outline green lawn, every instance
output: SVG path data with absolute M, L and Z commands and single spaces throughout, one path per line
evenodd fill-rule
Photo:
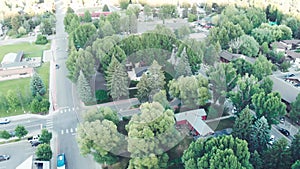
M 0 94 L 5 96 L 8 90 L 12 90 L 16 92 L 21 92 L 23 96 L 27 96 L 30 95 L 30 78 L 24 78 L 20 79 L 5 81 L 0 82 Z M 45 84 L 47 89 L 48 89 L 49 85 L 49 75 L 50 63 L 43 63 L 42 66 L 36 69 L 37 73 L 40 75 L 43 80 L 44 84 Z M 6 110 L 4 110 L 0 111 L 0 117 L 11 116 L 15 115 L 22 114 L 24 113 L 21 107 L 20 107 L 15 111 L 9 111 L 7 114 Z M 29 111 L 29 105 L 23 105 L 24 109 L 27 111 Z M 49 97 L 48 92 L 47 92 L 45 96 L 47 98 Z
M 24 43 L 20 43 L 11 45 L 6 45 L 0 46 L 0 61 L 2 61 L 2 60 L 5 55 L 6 54 L 11 52 L 16 53 L 17 53 L 20 51 L 24 51 L 24 57 L 41 57 L 42 55 L 43 50 L 51 49 L 50 48 L 50 43 L 49 43 L 45 45 L 36 45 L 33 43 L 31 44 L 28 42 Z
M 210 122 L 211 123 L 207 123 L 207 125 L 209 125 L 211 129 L 213 129 L 215 131 L 222 130 L 228 128 L 232 128 L 234 124 L 235 120 L 234 116 L 223 120 Z

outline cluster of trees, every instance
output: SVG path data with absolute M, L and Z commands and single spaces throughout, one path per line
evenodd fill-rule
M 20 139 L 28 134 L 28 132 L 25 128 L 24 126 L 18 125 L 13 132 L 9 132 L 6 130 L 4 130 L 0 131 L 0 138 L 7 139 L 8 139 L 15 136 L 19 138 Z
M 254 168 L 258 169 L 271 168 L 286 168 L 286 169 L 295 167 L 298 165 L 300 157 L 299 154 L 299 149 L 300 133 L 296 134 L 290 146 L 288 144 L 286 140 L 282 138 L 276 141 L 272 146 L 267 146 L 270 139 L 270 127 L 266 118 L 263 116 L 259 118 L 259 116 L 254 116 L 250 109 L 247 107 L 237 114 L 238 115 L 233 128 L 233 137 L 248 141 L 248 147 L 250 151 L 251 155 L 250 160 Z
M 45 161 L 50 161 L 52 157 L 52 153 L 53 154 L 51 149 L 50 142 L 52 138 L 52 132 L 50 132 L 46 129 L 42 129 L 42 132 L 39 138 L 39 141 L 43 144 L 40 144 L 38 145 L 35 153 L 37 157 L 38 160 Z
M 84 118 L 84 122 L 79 126 L 77 139 L 80 147 L 80 150 L 83 155 L 92 154 L 95 160 L 100 163 L 110 165 L 115 163 L 122 158 L 125 158 L 120 156 L 129 153 L 130 155 L 130 159 L 128 168 L 167 168 L 169 157 L 165 152 L 177 144 L 180 140 L 180 133 L 177 132 L 174 126 L 175 122 L 173 110 L 165 109 L 162 105 L 156 102 L 151 103 L 145 103 L 141 105 L 141 114 L 133 116 L 125 127 L 125 130 L 121 134 L 117 128 L 119 120 L 116 112 L 107 107 L 102 107 L 98 109 L 92 109 L 87 112 Z
M 17 37 L 21 37 L 21 36 L 33 31 L 35 27 L 40 26 L 40 30 L 42 34 L 49 35 L 53 34 L 55 29 L 55 25 L 56 19 L 54 14 L 50 12 L 46 12 L 40 15 L 33 15 L 35 16 L 26 13 L 21 15 L 20 14 L 5 18 L 2 22 L 3 26 L 4 26 L 9 29 L 8 30 L 7 35 L 12 36 L 16 35 Z

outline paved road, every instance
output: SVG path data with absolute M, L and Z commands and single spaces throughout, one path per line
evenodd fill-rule
M 36 39 L 36 36 L 30 36 L 28 37 L 13 39 L 0 40 L 0 45 L 6 45 L 15 44 L 19 43 L 26 42 L 34 43 Z M 52 35 L 47 37 L 50 41 L 51 40 L 55 37 Z
M 56 155 L 60 153 L 65 153 L 67 162 L 68 169 L 82 169 L 84 168 L 95 169 L 98 167 L 94 161 L 90 158 L 85 158 L 80 155 L 79 149 L 77 144 L 75 135 L 76 135 L 78 121 L 77 117 L 78 105 L 76 99 L 76 95 L 73 95 L 73 86 L 71 82 L 67 77 L 68 71 L 65 64 L 68 54 L 66 50 L 68 45 L 67 34 L 64 30 L 63 17 L 64 19 L 64 9 L 62 0 L 56 0 L 56 16 L 57 20 L 56 27 L 56 36 L 53 41 L 54 44 L 52 49 L 54 54 L 54 60 L 56 64 L 60 65 L 59 69 L 55 70 L 54 77 L 56 82 L 56 86 L 54 90 L 56 91 L 56 99 L 55 103 L 57 108 L 59 108 L 59 112 L 53 116 L 52 121 L 53 121 L 54 141 L 54 145 L 57 147 L 53 147 L 54 152 L 54 156 L 53 161 L 56 162 Z
M 15 168 L 29 157 L 35 153 L 36 147 L 32 147 L 27 141 L 19 141 L 21 142 L 12 143 L 1 145 L 0 146 L 0 154 L 7 154 L 11 156 L 11 159 L 7 161 L 0 162 L 0 169 L 15 169 Z

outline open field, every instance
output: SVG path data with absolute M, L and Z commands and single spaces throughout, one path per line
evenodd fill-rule
M 36 45 L 33 43 L 17 43 L 19 44 L 10 45 L 6 45 L 0 46 L 0 61 L 2 61 L 2 60 L 5 55 L 6 54 L 11 52 L 16 53 L 17 53 L 20 51 L 24 51 L 24 57 L 41 57 L 44 49 L 45 50 L 50 49 L 50 43 L 49 43 L 45 45 Z

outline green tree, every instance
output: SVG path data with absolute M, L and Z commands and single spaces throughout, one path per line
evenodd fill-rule
M 286 169 L 290 169 L 292 164 L 291 162 L 291 158 L 290 149 L 288 148 L 288 144 L 286 140 L 282 138 L 282 139 L 277 140 L 272 146 L 272 147 L 266 150 L 263 155 L 264 163 L 264 168 L 277 168 Z
M 143 11 L 143 12 L 146 17 L 145 16 L 145 21 L 147 21 L 149 17 L 151 17 L 153 15 L 151 7 L 149 5 L 145 5 Z
M 74 10 L 70 7 L 68 7 L 67 10 L 67 14 L 72 13 L 74 13 Z
M 128 97 L 129 95 L 129 89 L 128 91 L 129 84 L 129 80 L 128 75 L 126 71 L 125 66 L 122 64 L 113 56 L 109 65 L 106 72 L 107 76 L 106 77 L 107 83 L 107 87 L 112 98 L 118 100 L 122 97 Z
M 14 91 L 10 90 L 8 90 L 6 97 L 6 99 L 10 109 L 16 109 L 20 104 L 20 102 L 18 98 L 17 97 L 16 93 Z
M 290 148 L 291 152 L 292 162 L 294 162 L 300 159 L 300 134 L 298 131 L 298 133 L 294 135 L 294 139 L 293 139 L 290 147 L 292 148 Z
M 237 78 L 236 70 L 237 69 L 233 68 L 233 64 L 229 63 L 230 64 L 223 63 L 219 63 L 214 66 L 215 67 L 210 67 L 210 68 L 207 73 L 209 78 L 209 81 L 212 85 L 213 97 L 214 104 L 215 103 L 219 100 L 219 104 L 223 104 L 225 100 L 225 94 L 230 91 L 236 86 Z
M 298 94 L 295 101 L 293 103 L 292 101 L 290 115 L 291 118 L 294 122 L 300 120 L 300 94 Z
M 120 33 L 120 29 L 121 17 L 119 14 L 120 13 L 114 12 L 111 13 L 111 14 L 106 17 L 107 21 L 109 21 L 112 26 L 113 29 L 115 33 Z
M 264 77 L 260 84 L 260 88 L 264 90 L 263 91 L 266 93 L 264 94 L 268 94 L 272 92 L 273 85 L 273 81 L 268 77 Z
M 176 74 L 175 73 L 175 78 L 177 78 L 181 76 L 191 76 L 192 74 L 191 68 L 189 63 L 188 58 L 186 51 L 186 48 L 184 48 L 181 54 L 180 60 L 179 61 L 175 68 Z
M 161 66 L 154 60 L 151 66 L 149 67 L 148 72 L 143 74 L 140 81 L 137 85 L 138 90 L 137 97 L 138 97 L 140 101 L 148 101 L 149 97 L 153 97 L 153 95 L 163 89 L 165 84 L 165 77 Z
M 80 76 L 79 74 L 77 85 L 77 89 L 79 96 L 80 99 L 86 104 L 91 104 L 93 100 L 93 98 L 91 88 L 89 83 L 82 72 L 81 70 L 80 72 Z
M 75 63 L 78 68 L 76 74 L 76 75 L 78 74 L 79 76 L 79 72 L 81 70 L 88 82 L 94 75 L 95 73 L 95 61 L 94 56 L 91 54 L 90 49 L 92 48 L 88 47 L 87 48 L 86 50 L 80 49 L 77 54 L 78 54 L 77 58 Z
M 103 27 L 102 28 L 104 35 L 105 36 L 110 36 L 114 34 L 115 32 L 112 25 L 109 21 L 106 21 Z
M 183 155 L 181 159 L 184 164 L 185 168 L 193 169 L 200 168 L 252 168 L 252 166 L 249 162 L 250 154 L 247 146 L 247 142 L 238 138 L 234 138 L 231 136 L 224 136 L 220 137 L 217 137 L 204 140 L 205 139 L 198 139 L 194 142 L 192 142 L 187 150 L 185 150 Z
M 110 11 L 106 3 L 103 7 L 102 11 L 105 12 L 109 12 Z
M 17 125 L 15 129 L 15 134 L 19 139 L 23 137 L 28 134 L 28 132 L 25 128 L 24 126 L 18 125 Z
M 246 108 L 242 110 L 242 111 L 236 119 L 234 124 L 233 129 L 232 135 L 235 137 L 239 137 L 237 138 L 244 140 L 249 141 L 251 136 L 252 127 L 254 120 L 253 116 L 250 111 L 248 106 Z
M 280 39 L 281 40 L 287 40 L 292 39 L 292 35 L 293 33 L 291 29 L 292 28 L 287 27 L 289 26 L 284 25 L 280 25 L 279 24 L 278 29 L 282 31 L 282 35 Z
M 167 99 L 166 92 L 165 90 L 160 90 L 158 93 L 154 94 L 153 99 L 154 102 L 158 102 L 159 103 L 165 108 L 169 108 L 169 103 Z
M 96 34 L 96 27 L 91 23 L 85 23 L 80 25 L 79 25 L 71 35 L 71 39 L 72 39 L 74 44 L 77 49 L 85 47 L 86 44 L 91 37 Z
M 40 138 L 39 136 L 39 141 L 43 143 L 50 144 L 50 140 L 52 139 L 52 132 L 50 132 L 46 129 L 42 129 L 42 132 Z
M 38 35 L 37 36 L 37 40 L 36 38 L 35 44 L 42 45 L 44 45 L 48 43 L 48 40 L 46 36 L 40 34 Z
M 17 15 L 11 18 L 11 25 L 13 30 L 16 31 L 18 30 L 21 25 L 21 22 L 20 17 L 21 16 Z
M 129 4 L 129 1 L 127 0 L 121 0 L 119 1 L 121 9 L 126 10 Z
M 293 37 L 295 37 L 299 27 L 300 27 L 300 21 L 298 20 L 294 17 L 289 17 L 284 20 L 284 24 L 290 28 L 293 34 Z
M 229 92 L 229 97 L 233 104 L 236 109 L 236 112 L 241 112 L 246 106 L 251 104 L 252 100 L 252 96 L 260 91 L 259 85 L 257 80 L 254 76 L 246 74 L 244 77 L 239 77 L 237 81 L 237 90 Z
M 252 73 L 253 65 L 244 59 L 240 58 L 237 59 L 232 61 L 233 65 L 233 66 L 236 70 L 236 73 L 241 76 L 244 76 L 246 74 L 251 75 Z
M 281 102 L 281 98 L 279 94 L 274 92 L 267 94 L 264 93 L 266 92 L 259 92 L 261 93 L 257 93 L 252 96 L 252 102 L 255 109 L 256 114 L 258 117 L 259 118 L 263 116 L 267 119 L 269 125 L 270 124 L 278 124 L 279 122 L 279 117 L 284 116 L 286 113 L 286 106 L 285 104 Z
M 252 22 L 253 26 L 253 28 L 256 28 L 260 26 L 261 24 L 266 22 L 266 16 L 265 12 L 261 9 L 259 8 L 255 8 L 253 7 L 246 10 L 246 15 L 250 22 Z
M 253 37 L 248 35 L 242 35 L 240 38 L 242 42 L 241 43 L 240 49 L 239 47 L 241 53 L 247 56 L 254 57 L 256 57 L 258 53 L 259 49 L 259 45 Z
M 251 154 L 250 159 L 250 163 L 251 163 L 254 169 L 263 169 L 263 161 L 261 156 L 256 150 L 252 153 Z
M 42 144 L 38 145 L 38 146 L 35 153 L 38 159 L 44 161 L 50 161 L 52 157 L 52 153 L 51 146 L 48 144 L 44 144 L 46 143 Z
M 267 144 L 270 138 L 270 132 L 269 125 L 266 118 L 264 117 L 262 117 L 255 121 L 255 122 L 253 126 L 252 127 L 251 136 L 249 142 L 249 148 L 251 152 L 254 152 L 255 150 L 260 153 L 267 149 Z
M 213 65 L 219 58 L 218 53 L 215 47 L 212 44 L 208 46 L 205 51 L 203 57 L 203 63 L 204 63 L 208 65 Z
M 41 112 L 41 106 L 39 100 L 35 98 L 35 100 L 34 98 L 30 104 L 30 108 L 33 113 L 37 113 Z
M 85 10 L 84 15 L 82 18 L 82 21 L 86 23 L 92 22 L 92 20 L 91 13 L 87 10 Z
M 176 131 L 174 126 L 175 122 L 174 115 L 173 111 L 169 109 L 165 110 L 162 105 L 156 102 L 151 103 L 145 103 L 140 106 L 141 114 L 132 116 L 132 117 L 126 128 L 128 132 L 128 150 L 131 154 L 132 159 L 130 161 L 131 163 L 139 158 L 146 158 L 145 160 L 137 160 L 135 166 L 145 166 L 149 165 L 148 168 L 157 168 L 159 163 L 158 162 L 150 163 L 148 158 L 150 157 L 157 158 L 157 160 L 160 160 L 165 156 L 157 154 L 162 154 L 165 150 L 170 148 L 178 143 L 180 137 Z
M 9 139 L 11 136 L 9 132 L 5 130 L 1 130 L 3 131 L 0 131 L 0 138 L 7 139 Z
M 206 105 L 208 101 L 211 97 L 210 93 L 208 89 L 208 80 L 202 76 L 199 75 L 195 76 L 179 77 L 177 80 L 173 79 L 173 80 L 169 82 L 169 92 L 171 96 L 175 97 L 180 98 L 183 104 L 190 106 L 202 106 Z
M 272 31 L 270 29 L 260 28 L 256 28 L 252 30 L 251 35 L 259 44 L 260 45 L 261 45 L 265 42 L 269 44 L 274 41 L 275 41 L 274 36 L 273 38 Z
M 76 25 L 70 23 L 72 23 L 72 19 L 74 23 L 75 21 L 80 23 L 80 20 L 78 16 L 74 13 L 67 13 L 65 17 L 64 18 L 64 23 L 65 29 L 67 33 L 70 33 L 77 29 L 80 26 L 78 25 L 77 27 L 73 27 Z
M 38 94 L 42 96 L 42 95 L 46 94 L 46 88 L 44 83 L 40 76 L 36 73 L 34 73 L 31 79 L 30 83 L 30 87 L 32 95 L 32 96 L 36 96 Z
M 259 81 L 263 79 L 263 77 L 265 77 L 272 74 L 272 68 L 273 64 L 269 61 L 267 59 L 265 56 L 260 55 L 256 60 L 253 66 L 253 74 Z
M 118 158 L 117 154 L 127 149 L 123 147 L 126 141 L 121 139 L 123 135 L 119 134 L 117 130 L 117 126 L 112 122 L 105 119 L 101 121 L 97 120 L 90 122 L 86 121 L 80 125 L 79 124 L 78 131 L 78 135 L 77 140 L 79 145 L 80 151 L 83 156 L 87 156 L 89 153 L 93 156 L 95 161 L 101 164 L 105 163 L 109 165 L 113 164 L 117 162 Z
M 52 29 L 54 25 L 53 24 L 51 20 L 52 19 L 46 18 L 44 18 L 41 23 L 41 29 L 40 27 L 42 34 L 47 35 L 51 35 L 53 33 Z
M 117 111 L 113 110 L 109 107 L 101 107 L 97 108 L 89 109 L 84 116 L 84 121 L 88 122 L 92 122 L 98 120 L 102 121 L 105 120 L 105 119 L 110 121 L 117 125 L 119 121 L 119 118 L 117 114 Z

